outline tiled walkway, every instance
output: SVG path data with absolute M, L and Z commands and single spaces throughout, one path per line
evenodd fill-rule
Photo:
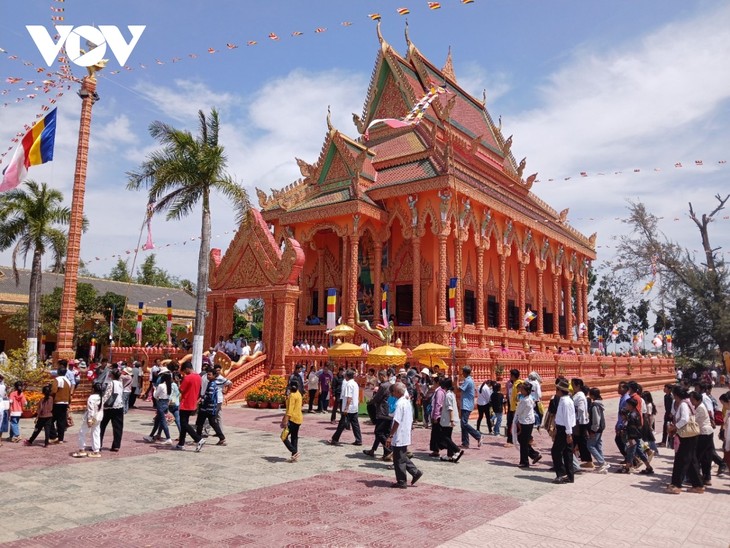
M 362 424 L 365 447 L 352 447 L 352 433 L 343 433 L 343 448 L 324 444 L 334 430 L 328 415 L 306 414 L 300 444 L 302 459 L 294 465 L 286 462 L 287 453 L 278 437 L 281 411 L 229 408 L 224 410 L 224 428 L 230 444 L 225 448 L 207 444 L 201 453 L 183 452 L 144 443 L 140 438 L 149 431 L 152 415 L 148 407 L 127 414 L 122 450 L 116 454 L 104 450 L 102 460 L 72 459 L 78 426 L 67 437 L 69 444 L 45 448 L 6 443 L 0 450 L 0 485 L 4 486 L 0 542 L 15 541 L 22 546 L 175 546 L 242 545 L 265 546 L 590 546 L 727 546 L 730 538 L 730 478 L 713 478 L 713 486 L 703 495 L 666 495 L 663 490 L 672 462 L 668 453 L 655 459 L 656 476 L 579 474 L 574 485 L 552 485 L 547 435 L 536 435 L 537 447 L 544 452 L 543 462 L 527 471 L 516 468 L 517 450 L 501 446 L 504 438 L 487 437 L 480 451 L 472 447 L 457 466 L 427 457 L 429 430 L 414 430 L 414 461 L 425 473 L 418 485 L 405 491 L 387 488 L 395 478 L 387 463 L 367 457 L 360 451 L 373 441 L 372 427 Z M 610 440 L 605 451 L 613 462 L 617 452 Z M 607 400 L 608 413 L 615 417 L 615 400 Z M 28 436 L 32 421 L 22 421 L 23 435 Z

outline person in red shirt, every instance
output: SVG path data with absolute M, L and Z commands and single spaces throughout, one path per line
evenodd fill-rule
M 178 443 L 174 448 L 178 450 L 184 450 L 185 446 L 186 436 L 188 433 L 196 443 L 196 453 L 201 450 L 206 440 L 196 433 L 195 428 L 189 424 L 190 417 L 197 409 L 200 397 L 201 387 L 201 377 L 193 371 L 192 363 L 186 362 L 180 366 L 183 379 L 180 385 L 180 401 L 179 405 L 180 421 L 180 434 Z

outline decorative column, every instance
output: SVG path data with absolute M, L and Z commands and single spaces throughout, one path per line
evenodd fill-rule
M 412 258 L 413 262 L 412 299 L 413 308 L 412 313 L 412 326 L 422 326 L 421 309 L 421 271 L 420 267 L 421 257 L 421 245 L 420 237 L 414 228 L 412 240 Z
M 70 217 L 63 289 L 57 341 L 57 349 L 54 355 L 54 359 L 75 359 L 74 336 L 77 284 L 83 216 L 85 189 L 88 159 L 91 118 L 92 106 L 99 98 L 96 92 L 96 77 L 92 74 L 83 78 L 79 95 L 82 101 L 78 143 L 73 187 L 71 213 Z
M 576 321 L 578 326 L 585 321 L 583 317 L 583 300 L 582 283 L 582 279 L 578 278 L 576 281 Z M 583 337 L 579 332 L 577 339 L 580 341 Z
M 455 308 L 457 329 L 462 330 L 464 324 L 463 311 L 463 302 L 464 298 L 463 289 L 462 246 L 463 244 L 460 235 L 457 230 L 455 241 L 455 266 L 454 270 L 457 277 L 456 299 Z
M 373 292 L 374 312 L 375 318 L 379 316 L 381 296 L 382 259 L 383 243 L 379 241 L 374 241 L 374 260 L 375 262 L 373 274 Z
M 566 337 L 567 340 L 572 340 L 573 325 L 572 304 L 572 281 L 566 272 L 564 279 L 564 303 L 565 315 Z
M 317 249 L 318 265 L 318 316 L 326 319 L 325 301 L 325 290 L 326 292 L 324 276 L 325 278 L 324 249 Z M 300 310 L 300 316 L 302 313 Z
M 583 296 L 583 315 L 584 321 L 587 327 L 589 322 L 588 309 L 588 285 L 587 276 L 585 276 L 583 282 L 581 289 Z M 588 333 L 586 330 L 585 338 L 588 339 Z
M 437 320 L 438 324 L 442 325 L 446 323 L 446 295 L 447 279 L 446 256 L 446 234 L 442 233 L 438 235 L 439 252 L 438 299 Z
M 523 335 L 526 331 L 523 319 L 523 315 L 526 313 L 526 266 L 523 260 L 519 260 L 518 264 L 519 268 L 519 309 L 520 311 L 518 316 L 519 326 L 519 333 Z
M 478 245 L 476 249 L 477 261 L 477 285 L 476 298 L 477 306 L 476 327 L 479 329 L 485 329 L 484 299 L 484 292 L 483 288 L 484 282 L 483 278 L 484 276 L 484 267 L 483 263 L 484 257 L 484 248 Z
M 553 335 L 556 339 L 560 338 L 559 326 L 560 304 L 560 287 L 559 283 L 560 271 L 554 272 L 552 274 L 553 296 Z
M 349 281 L 349 271 L 348 248 L 349 236 L 342 236 L 342 260 L 341 265 L 342 285 L 340 299 L 340 317 L 347 318 L 347 306 L 348 300 L 347 300 Z
M 499 257 L 499 330 L 505 332 L 507 329 L 507 309 L 506 286 L 506 254 L 500 254 Z
M 541 337 L 544 333 L 543 299 L 544 299 L 543 293 L 544 293 L 543 281 L 543 277 L 544 271 L 542 268 L 537 268 L 537 302 L 538 300 L 537 309 L 537 335 Z
M 357 287 L 358 273 L 359 237 L 355 232 L 350 238 L 350 274 L 348 298 L 347 321 L 348 325 L 353 326 L 355 325 L 355 308 L 357 305 Z

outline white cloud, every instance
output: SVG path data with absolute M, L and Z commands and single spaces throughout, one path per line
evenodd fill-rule
M 503 72 L 488 73 L 484 67 L 476 62 L 471 61 L 457 66 L 455 69 L 458 85 L 475 97 L 481 99 L 483 95 L 484 90 L 486 90 L 487 107 L 509 92 L 511 88 L 510 77 L 507 73 Z
M 135 87 L 135 91 L 151 103 L 167 117 L 177 121 L 187 122 L 197 117 L 198 110 L 207 111 L 214 107 L 223 110 L 237 103 L 240 99 L 232 93 L 214 91 L 206 84 L 189 80 L 176 79 L 173 87 L 166 87 L 144 81 Z

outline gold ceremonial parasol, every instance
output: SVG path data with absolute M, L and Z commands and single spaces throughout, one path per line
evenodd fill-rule
M 447 358 L 451 356 L 451 349 L 447 346 L 442 345 L 430 342 L 421 344 L 412 350 L 412 355 L 417 359 L 430 357 L 437 358 Z
M 436 357 L 423 357 L 419 359 L 419 363 L 423 365 L 431 367 L 438 366 L 445 371 L 448 367 L 446 363 L 443 359 Z
M 334 345 L 328 349 L 328 356 L 332 357 L 349 358 L 357 358 L 362 356 L 363 351 L 360 346 L 346 342 L 342 342 Z
M 340 324 L 327 333 L 336 340 L 337 338 L 344 339 L 348 339 L 353 337 L 355 333 L 355 329 L 345 324 Z
M 405 352 L 396 347 L 388 345 L 384 345 L 375 348 L 368 352 L 366 362 L 369 365 L 384 366 L 399 366 L 404 365 L 407 360 L 407 356 Z

